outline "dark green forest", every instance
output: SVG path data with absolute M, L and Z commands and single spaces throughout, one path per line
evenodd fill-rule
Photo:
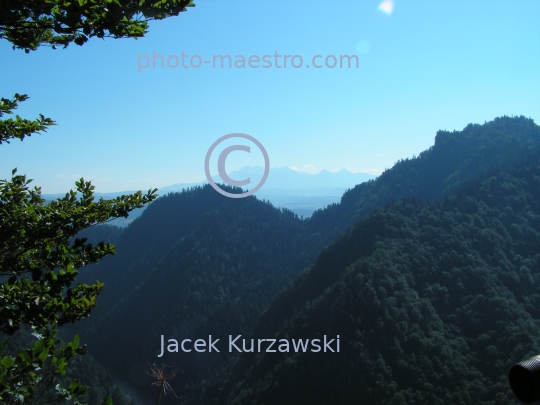
M 482 181 L 470 181 L 442 202 L 425 204 L 415 198 L 381 207 L 358 223 L 321 252 L 315 263 L 278 297 L 260 320 L 253 335 L 271 337 L 320 337 L 323 333 L 340 334 L 343 341 L 343 354 L 314 354 L 243 356 L 227 386 L 227 403 L 312 404 L 516 404 L 506 379 L 509 365 L 540 351 L 540 271 L 540 154 L 536 152 L 521 157 L 521 162 L 509 171 L 497 170 Z
M 164 404 L 516 404 L 505 377 L 511 364 L 540 351 L 540 278 L 540 127 L 525 117 L 501 117 L 482 125 L 472 124 L 460 131 L 438 131 L 433 146 L 412 159 L 401 160 L 375 180 L 360 184 L 343 195 L 341 201 L 304 219 L 256 198 L 230 199 L 215 192 L 210 186 L 194 188 L 160 197 L 124 230 L 109 226 L 93 227 L 81 235 L 96 243 L 103 239 L 116 244 L 116 254 L 82 270 L 80 282 L 104 281 L 106 287 L 90 317 L 64 330 L 64 334 L 79 333 L 90 354 L 137 392 L 144 401 L 155 401 L 156 388 L 147 374 L 149 363 L 164 363 L 175 367 L 179 373 L 169 382 L 177 394 L 162 398 Z M 323 335 L 341 335 L 341 352 L 292 354 L 172 353 L 158 359 L 160 336 L 177 339 L 206 337 L 210 335 L 226 339 L 229 334 L 257 338 L 319 338 Z

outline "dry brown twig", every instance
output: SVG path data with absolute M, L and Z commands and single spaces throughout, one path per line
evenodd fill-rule
M 171 368 L 170 372 L 166 374 L 165 369 L 170 366 L 162 365 L 160 369 L 155 363 L 150 366 L 150 372 L 146 373 L 151 376 L 157 380 L 151 384 L 159 387 L 159 391 L 157 400 L 156 405 L 159 405 L 161 398 L 162 393 L 167 394 L 167 392 L 172 392 L 177 399 L 178 397 L 171 386 L 167 380 L 168 380 L 176 376 L 177 370 Z

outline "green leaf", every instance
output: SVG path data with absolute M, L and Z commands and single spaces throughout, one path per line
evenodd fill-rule
M 73 349 L 75 349 L 79 346 L 80 340 L 80 338 L 78 334 L 77 333 L 74 337 L 73 342 L 72 340 L 73 344 Z
M 48 348 L 44 348 L 42 352 L 39 354 L 39 358 L 43 363 L 47 359 L 49 352 L 47 349 Z
M 31 358 L 29 353 L 27 350 L 23 350 L 18 353 L 18 356 L 25 365 L 30 365 L 31 363 Z
M 32 348 L 32 355 L 33 357 L 37 357 L 40 354 L 45 350 L 46 350 L 45 345 L 43 340 L 38 340 L 34 345 Z
M 13 358 L 9 356 L 5 356 L 2 360 L 1 362 L 3 367 L 6 369 L 8 369 L 14 364 L 14 360 Z

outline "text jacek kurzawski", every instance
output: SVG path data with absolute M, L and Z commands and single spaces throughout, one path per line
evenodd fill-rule
M 327 353 L 325 352 L 340 353 L 340 339 L 339 335 L 331 339 L 324 335 L 322 339 L 245 339 L 240 335 L 234 336 L 229 334 L 227 347 L 229 352 L 281 353 L 298 352 Z M 169 339 L 165 343 L 165 337 L 161 334 L 161 348 L 158 357 L 162 357 L 165 352 L 173 353 L 184 352 L 221 352 L 223 349 L 223 343 L 219 344 L 221 339 L 213 339 L 211 334 L 207 339 L 182 339 L 184 340 Z

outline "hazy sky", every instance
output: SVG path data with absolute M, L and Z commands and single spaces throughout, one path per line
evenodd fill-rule
M 86 45 L 54 50 L 44 47 L 28 55 L 0 40 L 0 96 L 11 98 L 16 91 L 31 96 L 16 112 L 24 118 L 35 118 L 40 112 L 58 123 L 45 134 L 0 146 L 0 178 L 9 178 L 13 167 L 33 178 L 45 193 L 67 192 L 81 176 L 92 180 L 98 192 L 142 189 L 204 180 L 204 156 L 213 142 L 223 135 L 236 132 L 248 134 L 261 141 L 268 153 L 272 167 L 288 166 L 309 172 L 346 170 L 379 174 L 399 159 L 413 156 L 430 147 L 438 129 L 460 130 L 470 123 L 483 123 L 502 115 L 525 115 L 540 123 L 540 1 L 386 0 L 324 1 L 236 1 L 198 0 L 197 6 L 176 17 L 152 23 L 145 39 L 91 39 Z M 227 161 L 228 171 L 247 165 L 263 165 L 261 153 L 233 152 Z M 242 54 L 246 61 L 246 68 L 212 68 L 213 55 L 231 55 L 234 64 Z M 248 67 L 251 55 L 271 61 L 271 68 Z M 340 55 L 358 56 L 359 67 L 352 59 L 352 67 L 339 67 Z M 275 66 L 275 52 L 279 53 L 278 66 L 284 66 L 284 55 L 291 55 L 285 68 Z M 336 68 L 325 67 L 325 59 L 330 66 L 336 57 Z M 322 55 L 314 61 L 323 68 L 313 67 L 313 56 Z

